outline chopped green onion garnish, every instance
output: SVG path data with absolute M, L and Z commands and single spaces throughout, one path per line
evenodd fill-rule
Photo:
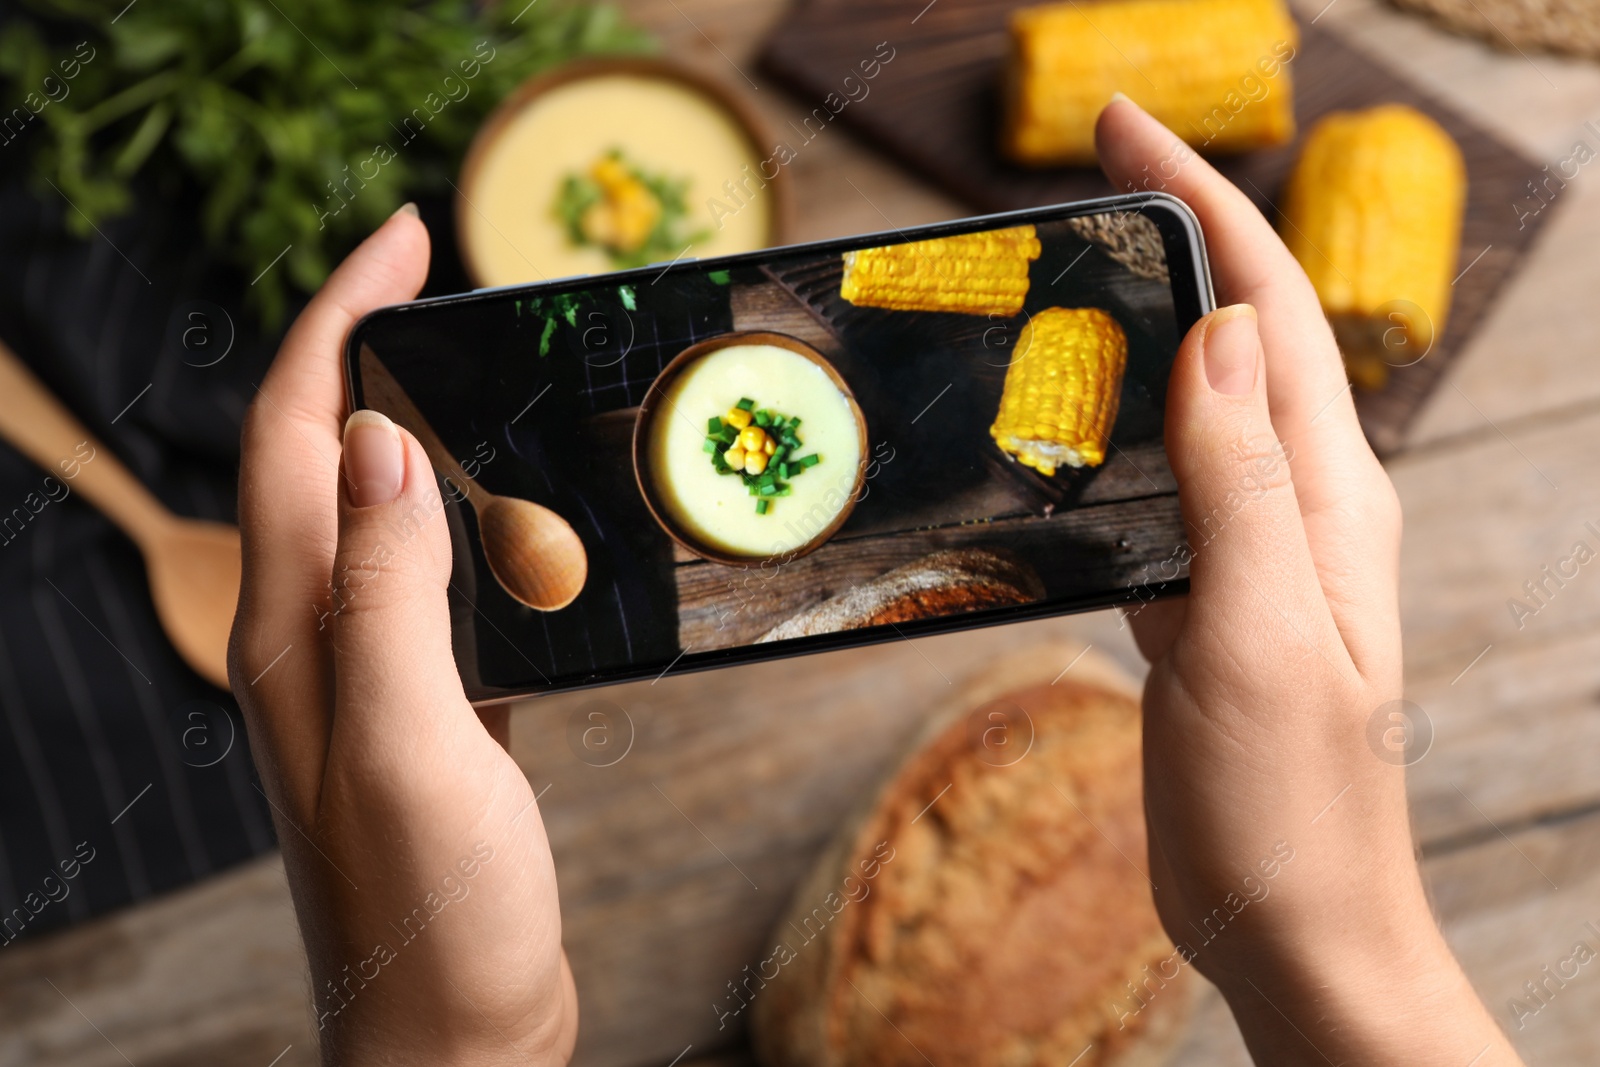
M 737 475 L 749 494 L 758 499 L 758 513 L 766 515 L 768 499 L 792 495 L 792 489 L 787 481 L 820 462 L 821 456 L 814 454 L 798 459 L 796 455 L 802 444 L 795 432 L 802 419 L 768 408 L 757 408 L 755 399 L 744 397 L 737 402 L 734 409 L 748 413 L 747 427 L 758 427 L 765 432 L 767 440 L 764 470 L 758 475 L 749 474 L 743 464 L 732 464 L 724 457 L 727 451 L 738 445 L 745 431 L 723 416 L 709 416 L 703 448 L 709 454 L 715 471 L 720 475 Z

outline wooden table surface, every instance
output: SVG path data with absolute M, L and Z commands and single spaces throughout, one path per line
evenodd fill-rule
M 1590 368 L 1600 349 L 1600 171 L 1583 172 L 1556 195 L 1537 246 L 1388 464 L 1406 512 L 1402 589 L 1408 696 L 1431 716 L 1437 740 L 1409 776 L 1415 823 L 1436 912 L 1480 993 L 1531 1064 L 1600 1062 L 1600 978 L 1585 971 L 1518 1026 L 1509 1003 L 1600 922 L 1600 569 L 1585 567 L 1519 621 L 1507 606 L 1583 541 L 1600 548 L 1600 475 L 1600 376 Z M 709 1001 L 754 953 L 832 827 L 950 684 L 1006 648 L 1051 637 L 1087 641 L 1137 675 L 1143 669 L 1126 631 L 1104 613 L 640 684 L 526 705 L 514 715 L 514 752 L 538 789 L 559 865 L 567 939 L 584 998 L 583 1064 L 743 1062 L 737 1036 L 717 1029 Z M 14 946 L 0 956 L 0 1063 L 156 1067 L 221 1063 L 286 1067 L 316 1063 L 303 964 L 281 866 L 274 857 L 69 932 Z M 1554 163 L 1571 155 L 1575 141 L 1600 142 L 1600 65 L 1489 49 L 1367 0 L 1297 3 L 1297 7 L 1410 77 L 1533 158 Z M 794 160 L 797 241 L 928 222 L 965 212 L 839 129 L 819 137 Z M 782 10 L 781 0 L 634 0 L 623 5 L 676 53 L 744 88 L 776 127 L 810 109 L 766 83 L 749 58 Z M 567 721 L 600 702 L 632 723 L 633 749 L 612 768 L 586 765 L 567 746 Z M 1248 1063 L 1226 1008 L 1213 992 L 1205 998 L 1177 1064 Z M 782 694 L 766 717 L 738 713 L 741 694 Z

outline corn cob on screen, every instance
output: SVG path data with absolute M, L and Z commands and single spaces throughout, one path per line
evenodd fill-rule
M 1011 316 L 1021 312 L 1028 290 L 1030 264 L 1042 253 L 1035 226 L 1029 226 L 844 252 L 840 296 L 854 305 L 909 311 L 953 311 Z
M 1207 297 L 1202 262 L 1178 212 L 1145 199 L 1117 213 L 1048 208 L 986 226 L 973 223 L 431 302 L 377 314 L 351 340 L 352 399 L 422 423 L 455 462 L 436 466 L 454 554 L 451 596 L 458 662 L 473 698 L 489 699 L 1109 604 L 1132 609 L 1185 581 L 1188 546 L 1162 441 L 1162 414 L 1173 352 Z M 582 546 L 587 570 L 577 599 L 555 611 L 535 610 L 511 594 L 495 575 L 530 563 L 515 546 L 479 537 L 480 493 L 536 503 L 565 520 Z

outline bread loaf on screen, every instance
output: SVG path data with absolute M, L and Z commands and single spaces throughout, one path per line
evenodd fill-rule
M 1027 564 L 1008 553 L 986 549 L 957 549 L 937 552 L 886 573 L 789 618 L 757 639 L 763 642 L 948 616 L 990 608 L 1015 606 L 1042 598 L 1045 590 L 1039 578 Z

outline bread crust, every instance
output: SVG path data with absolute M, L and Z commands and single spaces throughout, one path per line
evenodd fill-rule
M 937 552 L 885 573 L 785 620 L 758 639 L 758 643 L 934 618 L 990 608 L 1015 606 L 1043 598 L 1045 590 L 1035 571 L 1009 552 L 989 549 L 958 549 Z
M 1195 994 L 1188 966 L 1158 965 L 1177 958 L 1156 917 L 1145 870 L 1138 705 L 1124 676 L 1091 654 L 1053 685 L 1049 681 L 1083 650 L 1058 644 L 1036 646 L 993 666 L 935 715 L 907 758 L 856 812 L 803 883 L 773 938 L 791 951 L 752 1001 L 755 1050 L 766 1067 L 833 1067 L 937 1063 L 1023 1067 L 1076 1061 L 1077 1067 L 1161 1064 L 1182 1034 Z M 997 747 L 985 733 L 1002 720 L 1022 750 Z M 1127 986 L 1139 982 L 1142 1005 Z M 1151 987 L 1147 964 L 1160 980 Z

